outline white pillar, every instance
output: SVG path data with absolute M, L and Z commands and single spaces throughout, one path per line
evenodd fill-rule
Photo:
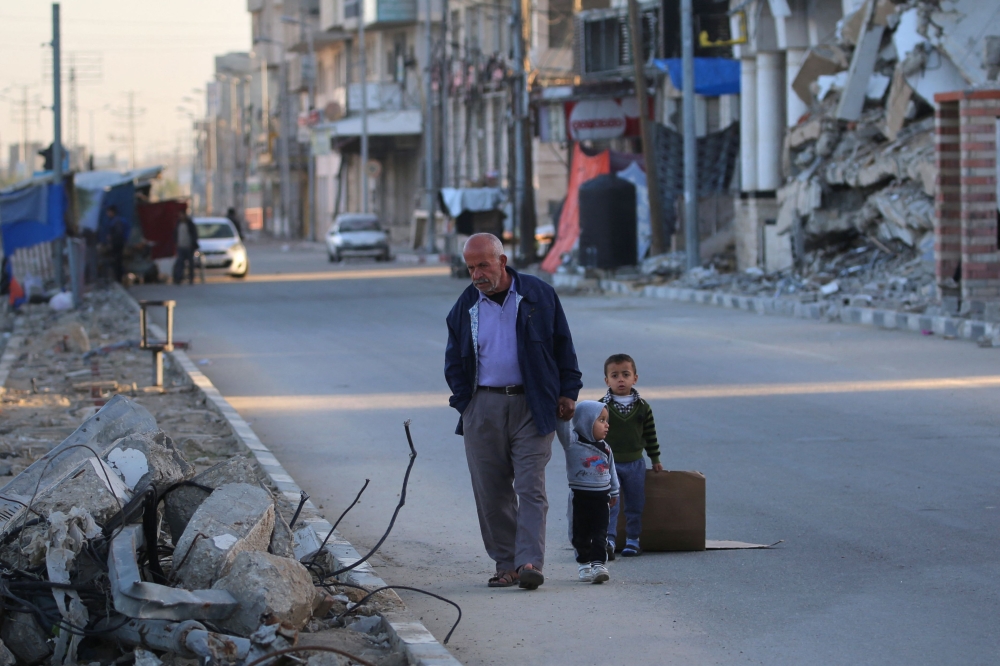
M 756 190 L 776 190 L 782 184 L 781 171 L 781 158 L 784 135 L 786 129 L 785 120 L 786 107 L 784 54 L 780 52 L 758 52 L 757 57 L 757 177 Z
M 799 119 L 809 111 L 809 107 L 795 92 L 792 88 L 792 84 L 804 61 L 808 50 L 804 48 L 788 48 L 786 52 L 786 97 L 787 101 L 786 114 L 787 125 L 792 128 L 797 124 Z
M 742 57 L 741 62 L 740 125 L 740 166 L 741 190 L 748 192 L 757 190 L 757 87 L 756 60 L 752 57 Z

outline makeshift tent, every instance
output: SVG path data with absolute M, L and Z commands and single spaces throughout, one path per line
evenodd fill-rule
M 99 240 L 104 242 L 109 222 L 104 212 L 110 204 L 115 206 L 127 225 L 127 238 L 131 238 L 132 229 L 136 227 L 135 194 L 137 187 L 144 187 L 162 171 L 162 166 L 124 172 L 108 171 L 90 171 L 76 174 L 74 181 L 77 209 L 80 215 L 78 224 L 81 230 L 89 230 L 97 232 Z
M 469 235 L 482 232 L 491 233 L 502 238 L 504 214 L 500 209 L 504 199 L 503 192 L 500 188 L 442 188 L 439 192 L 442 210 L 455 220 L 455 230 L 460 234 Z
M 694 80 L 695 93 L 704 96 L 716 96 L 740 93 L 740 61 L 724 58 L 694 58 Z M 683 70 L 682 59 L 678 58 L 658 59 L 652 61 L 660 70 L 669 73 L 672 85 L 679 90 L 683 89 Z
M 0 226 L 4 254 L 11 257 L 18 249 L 30 247 L 65 236 L 65 223 L 64 218 L 67 202 L 64 188 L 61 183 L 32 181 L 28 186 L 0 192 Z
M 571 252 L 576 244 L 580 233 L 579 216 L 579 188 L 581 184 L 593 178 L 610 172 L 610 156 L 608 151 L 604 151 L 592 157 L 587 155 L 578 142 L 574 148 L 571 166 L 570 180 L 566 199 L 560 215 L 557 237 L 541 265 L 541 269 L 553 274 L 561 264 L 563 254 Z
M 136 206 L 137 215 L 139 220 L 144 238 L 151 244 L 150 253 L 151 260 L 175 256 L 176 252 L 174 233 L 179 218 L 187 211 L 187 201 L 174 199 L 151 203 L 143 203 Z
M 644 259 L 651 245 L 651 228 L 647 178 L 645 173 L 636 162 L 632 162 L 626 169 L 617 172 L 617 177 L 630 182 L 635 186 L 636 202 L 637 242 L 637 255 L 639 262 Z

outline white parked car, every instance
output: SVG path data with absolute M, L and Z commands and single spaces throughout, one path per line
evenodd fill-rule
M 344 256 L 364 256 L 373 257 L 380 262 L 390 260 L 389 235 L 382 227 L 377 216 L 371 214 L 345 213 L 337 216 L 326 237 L 329 260 L 338 263 Z
M 229 219 L 222 217 L 195 217 L 193 221 L 197 228 L 200 253 L 203 267 L 207 269 L 224 269 L 227 274 L 239 278 L 245 277 L 249 270 L 249 261 L 246 249 L 239 236 L 235 227 Z

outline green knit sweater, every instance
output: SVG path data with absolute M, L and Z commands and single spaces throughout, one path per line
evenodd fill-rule
M 657 438 L 653 414 L 650 406 L 636 394 L 636 400 L 627 414 L 623 414 L 609 392 L 601 401 L 608 405 L 609 417 L 609 431 L 605 440 L 612 450 L 616 464 L 641 460 L 644 449 L 653 464 L 660 463 L 660 450 Z

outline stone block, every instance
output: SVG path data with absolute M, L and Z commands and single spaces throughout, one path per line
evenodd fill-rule
M 272 554 L 282 557 L 295 559 L 294 554 L 294 538 L 291 528 L 280 513 L 276 511 L 274 528 L 270 542 L 269 550 Z
M 273 499 L 268 491 L 256 485 L 244 484 L 226 484 L 217 489 L 198 507 L 175 546 L 175 556 L 179 564 L 175 574 L 180 585 L 190 590 L 209 588 L 217 580 L 228 572 L 230 566 L 239 553 L 245 551 L 266 551 L 273 533 L 275 510 Z
M 166 520 L 175 544 L 183 533 L 185 528 L 197 509 L 210 493 L 195 486 L 186 485 L 176 489 L 167 496 L 164 503 Z M 218 464 L 191 478 L 192 482 L 213 490 L 227 484 L 237 483 L 258 485 L 258 477 L 251 461 L 243 456 L 237 456 Z
M 263 622 L 274 621 L 288 624 L 298 629 L 303 628 L 312 615 L 317 592 L 308 570 L 300 562 L 263 552 L 243 551 L 236 556 L 227 574 L 215 582 L 212 589 L 228 591 L 240 602 L 237 611 L 227 619 L 218 622 L 219 627 L 225 631 L 242 636 L 250 636 Z
M 48 658 L 52 653 L 52 644 L 48 641 L 45 633 L 38 625 L 33 615 L 22 613 L 5 613 L 3 623 L 0 627 L 0 637 L 7 649 L 14 654 L 19 664 L 30 666 L 40 663 Z

